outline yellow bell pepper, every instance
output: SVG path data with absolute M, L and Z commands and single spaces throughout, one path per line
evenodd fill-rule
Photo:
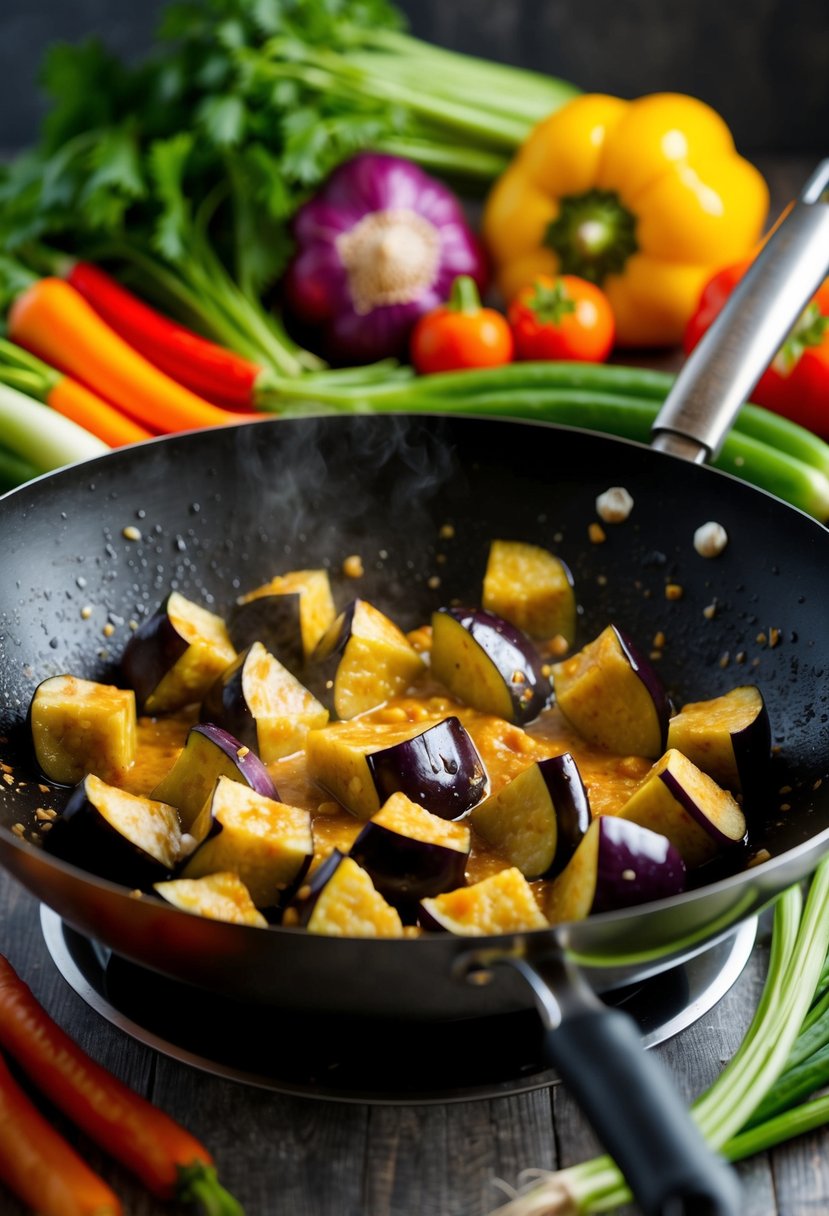
M 717 268 L 751 255 L 762 232 L 769 206 L 767 185 L 756 168 L 737 154 L 728 126 L 709 106 L 689 96 L 667 93 L 627 101 L 601 94 L 585 94 L 572 100 L 535 127 L 486 200 L 481 228 L 500 292 L 507 301 L 540 274 L 570 273 L 598 283 L 609 297 L 615 315 L 618 346 L 658 347 L 678 344 L 704 286 Z

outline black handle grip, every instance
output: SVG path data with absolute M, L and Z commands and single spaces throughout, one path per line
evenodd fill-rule
M 571 1011 L 556 1028 L 546 1031 L 545 1050 L 548 1059 L 581 1106 L 604 1147 L 619 1166 L 645 1216 L 742 1216 L 741 1189 L 734 1171 L 708 1147 L 659 1061 L 645 1054 L 636 1024 L 627 1014 L 602 1006 Z

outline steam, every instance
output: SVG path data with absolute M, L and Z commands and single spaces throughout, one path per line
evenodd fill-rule
M 456 493 L 467 483 L 458 456 L 431 419 L 405 415 L 352 415 L 345 417 L 312 417 L 274 422 L 278 435 L 264 434 L 260 423 L 237 430 L 239 467 L 256 485 L 261 540 L 273 551 L 274 573 L 307 565 L 306 554 L 312 553 L 336 575 L 346 557 L 356 552 L 362 559 L 365 576 L 351 584 L 351 594 L 370 598 L 378 592 L 383 600 L 396 597 L 397 588 L 389 585 L 386 559 L 393 545 L 393 570 L 408 572 L 409 580 L 425 577 L 443 519 L 436 517 L 436 503 L 450 485 Z

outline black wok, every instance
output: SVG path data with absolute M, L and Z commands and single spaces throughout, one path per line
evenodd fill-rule
M 43 477 L 0 499 L 3 571 L 0 600 L 0 758 L 9 769 L 0 785 L 0 862 L 69 924 L 133 961 L 203 988 L 285 1008 L 447 1020 L 538 1005 L 548 1026 L 551 1061 L 579 1089 L 603 1140 L 621 1162 L 644 1209 L 704 1212 L 737 1212 L 730 1175 L 708 1156 L 670 1090 L 636 1046 L 632 1024 L 601 1007 L 584 981 L 598 991 L 657 972 L 712 943 L 814 868 L 829 844 L 829 546 L 823 525 L 734 478 L 640 445 L 549 425 L 470 419 L 361 416 L 269 421 L 160 439 Z M 613 621 L 647 649 L 658 630 L 667 637 L 659 670 L 677 703 L 711 697 L 740 683 L 759 683 L 770 711 L 775 747 L 769 800 L 751 824 L 752 846 L 772 854 L 760 865 L 719 877 L 677 898 L 542 931 L 484 940 L 438 935 L 403 941 L 332 939 L 289 928 L 256 929 L 204 920 L 79 871 L 35 848 L 37 807 L 60 804 L 60 795 L 43 793 L 31 761 L 25 715 L 37 682 L 61 671 L 117 683 L 118 655 L 131 630 L 173 587 L 221 612 L 243 591 L 286 569 L 326 565 L 341 603 L 355 594 L 338 576 L 344 557 L 359 552 L 367 572 L 359 591 L 410 628 L 450 598 L 477 601 L 489 542 L 497 536 L 551 546 L 570 564 L 578 592 L 582 643 Z M 634 513 L 598 546 L 587 539 L 598 493 L 620 483 L 634 495 Z M 724 524 L 731 542 L 717 559 L 701 558 L 692 547 L 693 530 L 708 519 Z M 664 596 L 668 581 L 684 588 L 678 601 Z M 491 966 L 505 956 L 516 966 Z

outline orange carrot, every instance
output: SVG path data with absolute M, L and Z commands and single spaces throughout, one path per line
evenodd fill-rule
M 213 406 L 167 376 L 118 336 L 69 283 L 57 277 L 45 277 L 28 286 L 13 302 L 8 315 L 8 333 L 13 340 L 63 372 L 74 377 L 139 423 L 154 430 L 167 432 L 194 429 L 239 421 L 239 415 Z
M 10 1191 L 39 1216 L 120 1216 L 123 1209 L 118 1197 L 86 1164 L 70 1145 L 49 1123 L 15 1081 L 4 1060 L 0 1056 L 0 1177 Z
M 215 1216 L 241 1216 L 241 1207 L 218 1183 L 209 1151 L 179 1124 L 88 1056 L 49 1016 L 6 959 L 0 956 L 0 1044 L 49 1099 L 92 1139 L 141 1179 L 146 1187 L 159 1198 L 197 1199 Z
M 79 381 L 65 375 L 57 375 L 53 385 L 46 394 L 45 403 L 58 412 L 77 423 L 112 447 L 117 447 L 140 441 L 151 437 L 151 432 L 100 398 Z

